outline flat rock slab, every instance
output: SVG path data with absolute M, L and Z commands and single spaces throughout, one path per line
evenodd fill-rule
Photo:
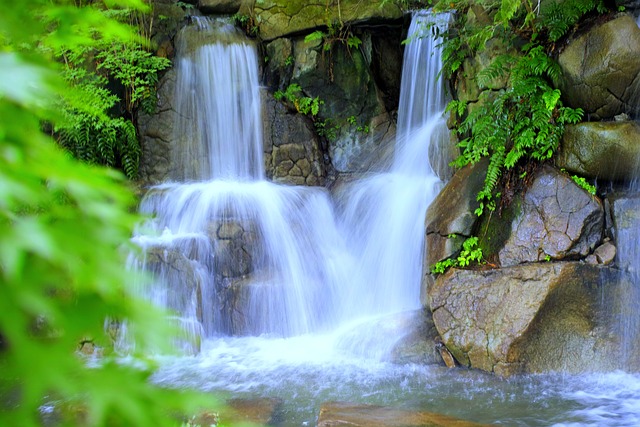
M 417 412 L 386 407 L 343 402 L 329 402 L 321 406 L 317 427 L 336 427 L 340 426 L 361 427 L 477 427 L 484 425 L 430 412 Z

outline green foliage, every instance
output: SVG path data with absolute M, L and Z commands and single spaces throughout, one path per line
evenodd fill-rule
M 499 179 L 504 169 L 511 169 L 522 159 L 541 161 L 549 159 L 557 149 L 565 124 L 578 122 L 582 116 L 582 110 L 563 107 L 560 100 L 560 91 L 551 87 L 549 80 L 557 77 L 560 71 L 558 65 L 548 57 L 540 45 L 527 50 L 521 57 L 500 57 L 478 76 L 478 83 L 482 84 L 487 80 L 506 72 L 510 72 L 509 87 L 497 94 L 493 100 L 488 100 L 478 107 L 472 110 L 461 124 L 458 132 L 462 135 L 469 135 L 458 144 L 463 154 L 454 162 L 459 167 L 479 161 L 483 157 L 491 157 L 484 185 L 477 197 L 481 204 L 477 212 L 480 216 L 484 209 L 484 201 L 491 201 Z
M 247 35 L 254 37 L 259 34 L 259 28 L 255 21 L 253 17 L 249 15 L 239 13 L 235 13 L 231 18 L 236 26 L 240 27 Z
M 571 177 L 574 182 L 575 183 L 581 188 L 593 196 L 594 195 L 596 194 L 596 187 L 588 182 L 584 177 L 581 177 L 577 175 L 572 175 Z M 564 168 L 562 171 L 565 172 Z
M 274 92 L 274 98 L 277 100 L 285 99 L 291 103 L 299 113 L 309 115 L 313 118 L 318 115 L 321 105 L 325 103 L 318 97 L 313 98 L 298 95 L 302 93 L 302 89 L 299 84 L 294 84 L 289 85 L 285 91 L 277 90 L 279 91 Z
M 292 57 L 291 55 L 287 57 L 285 61 L 285 66 L 289 66 L 293 65 L 295 61 L 293 55 Z
M 77 158 L 92 163 L 121 168 L 129 179 L 137 178 L 140 149 L 134 125 L 135 113 L 139 107 L 148 112 L 153 112 L 156 102 L 156 87 L 159 72 L 170 66 L 170 60 L 155 56 L 146 49 L 142 33 L 141 38 L 130 36 L 126 41 L 98 40 L 89 46 L 64 44 L 51 51 L 56 59 L 63 64 L 63 76 L 73 89 L 60 97 L 60 110 L 67 119 L 57 123 L 53 130 L 58 142 Z M 104 9 L 100 12 L 105 18 L 116 19 L 121 22 L 142 22 L 139 12 L 128 9 Z M 120 99 L 110 88 L 116 82 L 121 85 L 124 99 Z M 121 116 L 118 107 L 122 100 L 125 118 Z M 140 28 L 140 32 L 145 33 L 145 28 Z
M 340 129 L 340 125 L 334 124 L 333 120 L 329 119 L 322 120 L 316 119 L 314 122 L 314 126 L 318 135 L 318 136 L 326 138 L 329 140 L 336 140 L 337 136 Z
M 463 248 L 457 257 L 452 257 L 439 262 L 431 266 L 430 270 L 432 274 L 443 274 L 449 267 L 467 267 L 473 263 L 481 263 L 483 258 L 482 249 L 478 245 L 478 237 L 468 237 L 463 244 Z
M 605 13 L 607 9 L 604 4 L 604 0 L 566 0 L 558 2 L 548 2 L 541 12 L 541 26 L 546 32 L 550 41 L 554 42 L 558 40 L 563 36 L 585 15 L 595 10 L 599 13 Z
M 170 426 L 179 424 L 178 414 L 195 413 L 197 406 L 212 405 L 211 399 L 185 392 L 157 388 L 148 381 L 153 367 L 137 354 L 132 355 L 136 364 L 122 364 L 108 354 L 110 339 L 104 332 L 105 319 L 127 319 L 134 326 L 138 351 L 161 348 L 168 329 L 161 327 L 163 315 L 133 296 L 128 284 L 134 279 L 125 271 L 123 255 L 134 224 L 140 219 L 132 213 L 134 200 L 121 174 L 111 170 L 81 163 L 69 156 L 44 132 L 42 122 L 56 126 L 65 119 L 59 107 L 60 95 L 76 92 L 59 74 L 61 67 L 51 53 L 63 46 L 70 50 L 91 49 L 100 43 L 129 41 L 131 37 L 130 29 L 91 7 L 79 8 L 67 1 L 32 0 L 27 8 L 4 1 L 0 18 L 0 32 L 4 45 L 0 52 L 0 238 L 0 426 L 42 426 L 40 407 L 45 404 L 81 406 L 83 424 L 94 426 Z M 80 340 L 90 339 L 103 348 L 105 354 L 89 367 L 87 361 L 74 352 Z M 115 0 L 110 5 L 126 7 L 144 7 L 142 2 Z M 80 110 L 91 110 L 77 98 L 69 96 L 68 101 Z M 82 421 L 72 416 L 60 419 L 60 425 L 76 425 Z
M 347 124 L 351 126 L 355 126 L 355 130 L 358 132 L 365 133 L 369 133 L 370 129 L 368 125 L 359 125 L 357 124 L 357 120 L 355 116 L 348 116 L 346 120 Z

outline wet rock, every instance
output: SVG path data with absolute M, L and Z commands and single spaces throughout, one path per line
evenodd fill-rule
M 620 360 L 615 357 L 618 345 L 604 328 L 609 307 L 600 306 L 604 291 L 614 289 L 619 279 L 617 271 L 578 262 L 538 263 L 485 271 L 460 270 L 454 269 L 439 277 L 428 291 L 434 322 L 445 344 L 460 364 L 506 376 L 517 373 L 557 371 L 582 372 L 594 369 L 616 369 Z
M 499 262 L 503 267 L 529 262 L 585 257 L 602 241 L 604 222 L 604 209 L 601 201 L 576 185 L 571 178 L 548 166 L 544 166 L 538 173 L 524 197 L 517 197 L 501 216 L 496 215 L 492 216 L 486 228 L 487 232 L 483 242 L 483 251 L 486 257 L 497 253 Z
M 558 61 L 563 71 L 559 84 L 566 105 L 576 108 L 584 108 L 586 117 L 592 120 L 598 120 L 610 118 L 622 112 L 630 112 L 636 108 L 638 91 L 640 87 L 640 30 L 632 16 L 624 15 L 596 27 L 572 41 L 559 56 Z
M 638 271 L 638 251 L 640 248 L 638 241 L 637 232 L 640 228 L 640 195 L 636 194 L 630 194 L 618 193 L 608 196 L 613 225 L 613 234 L 614 240 L 619 248 L 627 248 L 618 252 L 616 262 L 619 268 L 636 272 Z
M 633 121 L 613 121 L 611 122 L 587 122 L 567 126 L 564 133 L 560 150 L 556 158 L 556 165 L 561 168 L 584 177 L 615 181 L 632 181 L 636 176 L 640 154 L 640 125 Z
M 467 427 L 482 426 L 480 424 L 451 417 L 435 413 L 403 410 L 387 407 L 344 402 L 332 402 L 321 405 L 317 427 L 336 427 L 340 426 L 367 427 Z
M 485 159 L 472 166 L 468 165 L 456 172 L 452 178 L 434 200 L 428 208 L 425 219 L 427 247 L 425 265 L 430 266 L 455 254 L 462 248 L 462 244 L 467 237 L 471 236 L 477 217 L 474 212 L 479 205 L 476 200 L 476 196 L 483 186 L 488 161 Z
M 268 41 L 290 34 L 299 33 L 325 27 L 327 22 L 340 22 L 345 24 L 364 23 L 377 23 L 402 19 L 403 11 L 393 2 L 386 2 L 379 0 L 364 2 L 356 0 L 343 0 L 338 3 L 333 2 L 329 4 L 324 0 L 261 0 L 255 2 L 253 9 L 253 15 L 259 28 L 261 39 Z

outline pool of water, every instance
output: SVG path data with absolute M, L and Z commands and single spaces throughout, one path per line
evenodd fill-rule
M 341 401 L 381 405 L 404 409 L 435 412 L 477 422 L 509 426 L 640 426 L 640 374 L 618 372 L 575 375 L 561 374 L 530 375 L 501 379 L 491 375 L 459 368 L 450 370 L 444 367 L 409 364 L 399 365 L 372 359 L 347 351 L 331 336 L 314 335 L 283 339 L 261 337 L 221 338 L 204 342 L 200 355 L 187 357 L 159 357 L 160 368 L 153 378 L 155 382 L 169 387 L 194 388 L 209 392 L 222 392 L 238 398 L 277 398 L 283 401 L 281 426 L 315 426 L 320 406 L 327 401 Z

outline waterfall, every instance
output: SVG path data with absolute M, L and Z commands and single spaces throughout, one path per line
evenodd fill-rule
M 409 31 L 411 39 L 405 49 L 398 120 L 398 129 L 394 160 L 390 170 L 355 183 L 345 189 L 339 196 L 343 214 L 343 228 L 352 253 L 359 254 L 351 299 L 359 301 L 358 309 L 365 313 L 383 313 L 418 308 L 424 253 L 424 217 L 428 206 L 440 190 L 442 181 L 435 172 L 436 157 L 434 147 L 441 146 L 449 138 L 443 115 L 446 102 L 442 80 L 437 77 L 441 67 L 441 56 L 430 33 L 431 24 L 447 26 L 449 14 L 435 15 L 429 12 L 419 12 L 414 15 Z M 357 309 L 351 305 L 348 310 Z
M 256 48 L 230 25 L 204 18 L 196 18 L 179 34 L 176 94 L 178 119 L 175 125 L 178 156 L 173 159 L 175 181 L 154 186 L 143 199 L 140 211 L 151 219 L 141 226 L 134 240 L 143 250 L 144 255 L 132 264 L 152 273 L 155 280 L 143 293 L 150 296 L 156 303 L 177 312 L 181 324 L 201 326 L 190 328 L 192 334 L 206 338 L 218 335 L 261 335 L 289 336 L 321 330 L 334 324 L 337 289 L 346 283 L 347 257 L 343 256 L 344 246 L 335 226 L 334 216 L 327 191 L 321 188 L 279 186 L 264 180 L 262 153 L 261 116 Z
M 152 187 L 141 203 L 140 211 L 149 218 L 132 239 L 142 248 L 142 255 L 131 257 L 133 267 L 153 273 L 153 283 L 141 291 L 159 305 L 171 309 L 187 335 L 182 347 L 193 352 L 202 338 L 266 335 L 273 338 L 337 332 L 343 339 L 367 347 L 380 340 L 378 327 L 372 336 L 364 328 L 344 329 L 359 318 L 419 308 L 424 240 L 424 214 L 442 184 L 429 159 L 447 136 L 443 115 L 445 99 L 441 81 L 436 77 L 440 67 L 440 54 L 426 31 L 434 15 L 420 12 L 415 17 L 410 31 L 419 34 L 407 45 L 402 82 L 399 132 L 393 166 L 387 171 L 356 183 L 337 196 L 337 208 L 324 188 L 275 185 L 265 180 L 263 167 L 260 102 L 256 48 L 226 23 L 198 17 L 178 35 L 175 141 L 177 154 L 172 159 L 174 181 Z M 436 25 L 446 25 L 447 15 Z M 375 358 L 384 353 L 374 349 Z

